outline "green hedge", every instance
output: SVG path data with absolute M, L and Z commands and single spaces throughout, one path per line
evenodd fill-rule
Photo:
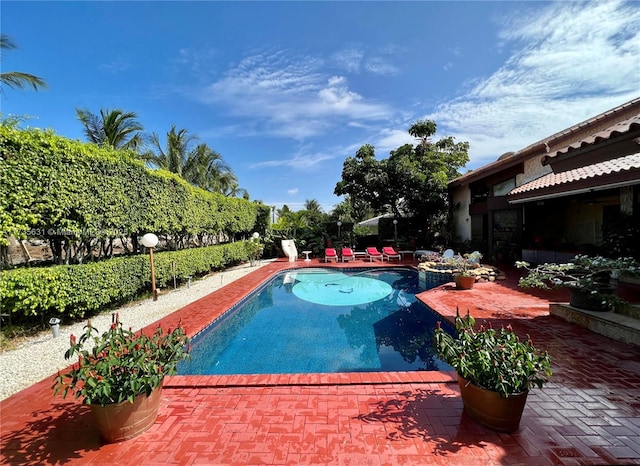
M 71 140 L 57 135 L 51 130 L 23 129 L 8 124 L 0 124 L 0 245 L 6 246 L 9 238 L 45 237 L 50 231 L 69 240 L 92 238 L 102 239 L 135 236 L 148 232 L 175 237 L 179 235 L 215 235 L 223 233 L 230 237 L 254 230 L 260 204 L 248 200 L 228 197 L 194 187 L 176 175 L 163 170 L 151 170 L 132 152 L 99 147 L 94 144 Z
M 55 315 L 74 319 L 83 317 L 88 313 L 94 313 L 113 305 L 127 302 L 143 291 L 150 288 L 150 264 L 148 255 L 137 255 L 78 265 L 56 266 L 41 268 L 26 268 L 3 271 L 0 275 L 0 307 L 3 313 L 13 313 L 18 320 L 37 320 Z M 245 240 L 233 243 L 200 248 L 154 253 L 156 282 L 160 287 L 173 284 L 172 264 L 175 264 L 175 273 L 177 278 L 182 281 L 187 277 L 205 274 L 211 271 L 219 270 L 247 259 L 247 248 Z

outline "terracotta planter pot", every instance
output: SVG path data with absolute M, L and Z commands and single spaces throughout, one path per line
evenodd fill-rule
M 526 402 L 528 391 L 512 395 L 506 398 L 501 397 L 498 393 L 475 386 L 459 375 L 458 380 L 464 407 L 464 412 L 477 422 L 490 429 L 500 432 L 513 432 L 518 429 L 522 415 Z
M 162 386 L 160 385 L 152 391 L 150 395 L 141 395 L 136 398 L 133 403 L 125 402 L 103 406 L 97 405 L 91 405 L 91 411 L 94 417 L 95 424 L 99 431 L 101 436 L 106 442 L 111 443 L 122 441 L 132 438 L 142 433 L 151 427 L 154 423 L 157 417 L 161 395 Z
M 456 286 L 457 289 L 465 290 L 472 289 L 474 284 L 475 284 L 475 277 L 473 276 L 463 276 L 455 275 L 454 279 Z

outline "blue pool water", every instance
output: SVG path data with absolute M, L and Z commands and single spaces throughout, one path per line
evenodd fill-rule
M 177 373 L 184 375 L 231 374 L 318 373 L 375 371 L 451 370 L 450 366 L 438 359 L 432 349 L 432 336 L 436 321 L 443 319 L 414 297 L 419 290 L 417 272 L 411 268 L 339 270 L 317 268 L 284 272 L 274 277 L 192 339 L 192 360 L 180 362 Z

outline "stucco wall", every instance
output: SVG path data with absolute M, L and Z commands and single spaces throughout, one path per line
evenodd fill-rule
M 543 155 L 536 155 L 525 160 L 523 164 L 524 166 L 524 173 L 520 174 L 516 176 L 516 187 L 520 186 L 531 181 L 540 177 L 553 171 L 549 165 L 543 166 L 541 162 Z

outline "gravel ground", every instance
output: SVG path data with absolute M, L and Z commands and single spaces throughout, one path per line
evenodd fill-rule
M 66 361 L 63 356 L 69 345 L 70 334 L 81 335 L 85 321 L 68 325 L 60 324 L 59 337 L 54 338 L 51 329 L 27 339 L 15 349 L 0 353 L 0 401 L 44 379 L 69 366 L 74 361 Z M 129 304 L 117 310 L 121 321 L 125 327 L 131 327 L 135 330 L 142 328 L 234 281 L 269 262 L 267 260 L 255 265 L 244 264 L 211 275 L 201 280 L 192 282 L 189 289 L 185 286 L 160 295 L 157 301 L 149 299 Z M 92 324 L 101 332 L 107 329 L 111 322 L 111 313 L 115 310 L 91 317 Z

